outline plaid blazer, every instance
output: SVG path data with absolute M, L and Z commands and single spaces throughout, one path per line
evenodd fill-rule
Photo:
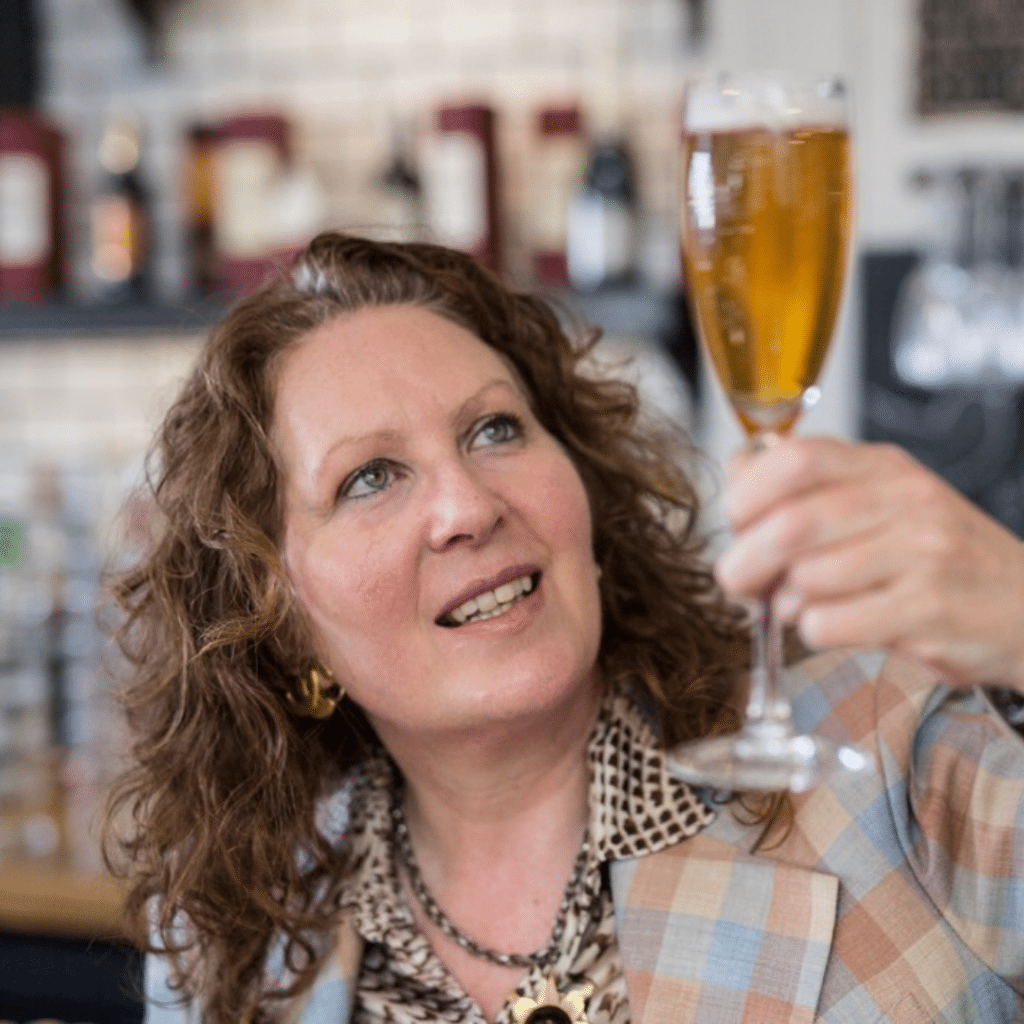
M 854 742 L 874 758 L 875 772 L 837 780 L 796 798 L 793 825 L 783 840 L 751 853 L 758 833 L 725 807 L 705 831 L 666 850 L 610 866 L 619 942 L 634 1024 L 916 1024 L 1024 1021 L 1024 741 L 1000 717 L 979 690 L 954 691 L 918 668 L 877 655 L 832 653 L 803 663 L 789 672 L 798 724 L 842 742 Z M 362 951 L 356 933 L 342 925 L 331 960 L 290 1018 L 303 1024 L 335 1024 L 348 1020 Z M 163 983 L 159 962 L 150 961 L 150 992 L 159 997 Z M 164 1024 L 172 1018 L 151 1005 L 148 1024 Z

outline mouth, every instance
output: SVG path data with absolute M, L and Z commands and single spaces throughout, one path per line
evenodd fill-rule
M 441 614 L 435 621 L 438 625 L 448 628 L 457 628 L 464 625 L 497 617 L 506 613 L 528 595 L 534 591 L 539 582 L 541 573 L 535 572 L 516 577 L 493 588 L 478 593 Z

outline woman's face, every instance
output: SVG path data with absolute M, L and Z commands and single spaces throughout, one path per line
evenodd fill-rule
M 590 693 L 600 636 L 600 609 L 588 503 L 580 477 L 564 450 L 538 423 L 514 374 L 500 356 L 467 330 L 419 306 L 371 307 L 333 320 L 305 337 L 283 357 L 277 382 L 273 439 L 283 463 L 285 494 L 283 557 L 300 606 L 311 622 L 321 658 L 369 717 L 386 743 L 399 732 L 419 735 L 473 729 L 556 707 L 568 697 Z

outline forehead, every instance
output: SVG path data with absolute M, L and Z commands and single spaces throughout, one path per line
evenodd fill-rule
M 501 383 L 527 398 L 517 374 L 504 357 L 462 326 L 419 306 L 369 307 L 335 318 L 306 335 L 284 353 L 277 369 L 271 435 L 287 465 L 319 464 L 341 437 L 411 430 L 439 415 L 448 418 L 473 396 Z
M 359 384 L 387 389 L 406 384 L 448 382 L 455 384 L 481 373 L 506 376 L 518 385 L 518 377 L 508 360 L 465 327 L 418 305 L 367 307 L 353 313 L 340 315 L 302 337 L 281 356 L 274 379 L 279 400 L 297 389 Z

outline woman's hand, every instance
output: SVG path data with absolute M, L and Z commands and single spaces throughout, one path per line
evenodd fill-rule
M 759 453 L 741 452 L 731 461 L 723 505 L 736 537 L 716 565 L 716 576 L 727 593 L 738 598 L 757 597 L 776 585 L 775 609 L 785 621 L 795 624 L 804 643 L 815 648 L 846 646 L 882 647 L 921 660 L 955 684 L 1006 684 L 1024 693 L 1024 543 L 904 452 L 891 445 L 853 444 L 829 439 L 787 438 Z

